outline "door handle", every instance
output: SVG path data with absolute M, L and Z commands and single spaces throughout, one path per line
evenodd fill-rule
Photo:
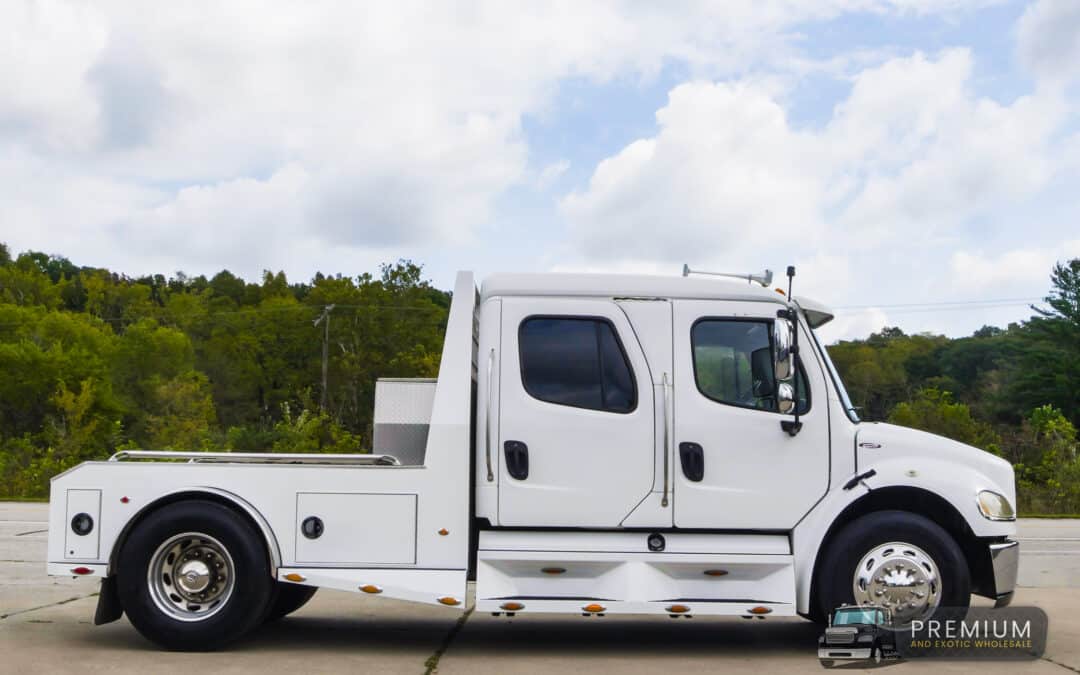
M 523 480 L 527 479 L 529 471 L 529 464 L 528 449 L 525 443 L 518 441 L 509 440 L 504 443 L 504 452 L 507 466 L 507 470 L 511 477 L 517 480 Z
M 681 442 L 679 446 L 680 455 L 683 472 L 687 479 L 693 482 L 699 482 L 703 480 L 704 474 L 704 458 L 703 449 L 700 444 L 692 442 Z

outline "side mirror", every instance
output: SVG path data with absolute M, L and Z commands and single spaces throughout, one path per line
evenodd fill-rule
M 773 324 L 773 362 L 775 378 L 778 381 L 786 381 L 791 377 L 794 371 L 794 356 L 792 347 L 793 341 L 793 328 L 790 320 L 778 317 Z

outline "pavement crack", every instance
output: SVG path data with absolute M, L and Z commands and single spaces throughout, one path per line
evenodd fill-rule
M 91 594 L 69 598 L 52 603 L 44 605 L 15 611 L 4 614 L 0 614 L 0 620 L 5 620 L 11 617 L 23 614 L 53 607 L 100 595 L 97 591 Z
M 1061 667 L 1076 673 L 1080 673 L 1080 669 L 1060 662 L 1045 656 L 1041 656 L 1040 659 Z
M 448 649 L 456 636 L 464 626 L 468 619 L 475 609 L 475 605 L 464 612 L 455 623 L 453 627 L 449 630 L 440 646 L 425 662 L 426 669 L 424 675 L 433 675 L 437 670 L 440 659 Z
M 48 532 L 48 529 L 37 529 L 39 530 L 34 530 L 18 533 L 13 536 L 24 536 L 33 534 L 44 533 Z

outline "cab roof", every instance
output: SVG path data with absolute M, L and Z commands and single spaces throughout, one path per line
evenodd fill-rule
M 772 289 L 733 280 L 692 277 L 651 275 L 567 273 L 502 273 L 485 278 L 481 288 L 481 301 L 494 297 L 518 296 L 692 299 L 724 300 L 774 303 L 778 305 L 786 305 L 786 297 Z M 798 296 L 796 300 L 803 309 L 810 324 L 815 328 L 833 318 L 832 312 L 821 303 Z

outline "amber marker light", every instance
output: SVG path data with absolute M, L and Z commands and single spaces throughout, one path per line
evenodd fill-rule
M 296 582 L 302 582 L 306 580 L 306 577 L 300 574 L 296 573 L 287 573 L 284 578 L 289 581 Z
M 729 573 L 725 570 L 719 569 L 711 569 L 703 571 L 704 575 L 711 577 L 718 577 L 725 576 Z
M 673 605 L 666 608 L 666 611 L 671 614 L 683 614 L 689 612 L 690 608 L 684 605 Z
M 772 612 L 772 609 L 767 607 L 762 606 L 758 606 L 752 608 L 748 610 L 749 613 L 755 615 L 764 615 Z
M 550 575 L 557 575 L 562 574 L 566 572 L 566 568 L 556 567 L 545 567 L 541 569 L 542 573 Z
M 376 585 L 370 584 L 359 586 L 360 590 L 366 593 L 375 594 L 382 593 L 383 589 Z
M 504 610 L 513 612 L 518 611 L 524 609 L 524 605 L 522 603 L 514 602 L 508 602 L 501 605 L 500 608 Z
M 460 600 L 449 596 L 446 596 L 438 598 L 438 602 L 445 605 L 450 606 L 455 606 L 460 604 Z
M 440 536 L 446 536 L 450 533 L 449 532 L 446 528 L 443 528 L 437 531 Z
M 593 603 L 585 606 L 582 608 L 584 612 L 591 613 L 599 613 L 605 611 L 605 607 L 597 603 Z

